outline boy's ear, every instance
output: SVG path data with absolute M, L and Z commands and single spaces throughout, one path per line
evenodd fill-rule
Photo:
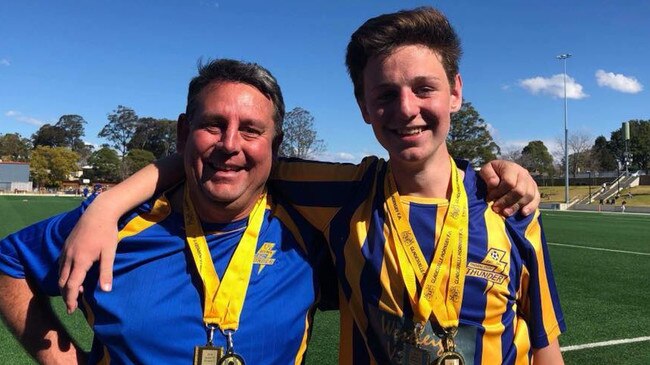
M 451 90 L 450 107 L 450 111 L 453 113 L 459 111 L 462 106 L 463 99 L 462 96 L 462 79 L 460 74 L 457 74 L 455 78 L 455 82 L 454 86 Z
M 185 113 L 181 113 L 178 117 L 177 126 L 177 130 L 176 149 L 178 153 L 183 153 L 189 133 L 189 121 Z
M 369 114 L 367 110 L 365 101 L 361 99 L 357 98 L 357 103 L 361 113 L 362 117 L 364 120 L 366 124 L 371 124 L 370 117 L 369 119 Z

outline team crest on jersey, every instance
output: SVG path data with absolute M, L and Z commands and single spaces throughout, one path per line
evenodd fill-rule
M 508 265 L 505 260 L 506 252 L 492 247 L 487 253 L 481 263 L 471 262 L 468 263 L 467 271 L 467 275 L 484 279 L 491 283 L 490 288 L 495 284 L 502 284 L 507 277 L 506 271 Z
M 269 265 L 273 265 L 275 262 L 275 258 L 273 258 L 274 254 L 275 254 L 276 250 L 274 250 L 275 243 L 265 242 L 260 248 L 255 255 L 253 263 L 259 265 L 258 274 L 260 273 L 265 266 Z

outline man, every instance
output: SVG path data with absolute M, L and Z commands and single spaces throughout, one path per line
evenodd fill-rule
M 201 67 L 198 75 L 190 83 L 186 113 L 180 115 L 178 123 L 178 147 L 183 156 L 186 182 L 119 219 L 121 241 L 115 263 L 115 290 L 110 296 L 96 288 L 97 272 L 91 272 L 84 284 L 83 310 L 94 332 L 93 346 L 88 358 L 75 346 L 53 315 L 46 297 L 57 294 L 57 260 L 65 239 L 89 202 L 73 211 L 56 216 L 12 234 L 0 242 L 0 312 L 28 352 L 41 363 L 190 364 L 225 364 L 300 363 L 303 358 L 319 289 L 314 269 L 325 252 L 318 233 L 304 224 L 294 211 L 266 191 L 265 185 L 281 141 L 284 104 L 280 89 L 272 75 L 260 66 L 229 60 L 218 60 Z

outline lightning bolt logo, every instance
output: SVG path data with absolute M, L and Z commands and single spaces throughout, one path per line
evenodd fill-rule
M 275 243 L 265 242 L 260 248 L 255 255 L 253 263 L 259 265 L 258 274 L 262 271 L 264 267 L 268 265 L 273 265 L 275 262 L 275 258 L 272 258 L 276 252 L 275 248 L 274 250 Z

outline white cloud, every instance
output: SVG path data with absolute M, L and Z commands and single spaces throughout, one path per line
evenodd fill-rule
M 540 76 L 519 81 L 519 85 L 533 94 L 542 94 L 549 95 L 553 97 L 564 98 L 564 74 L 557 74 L 549 78 L 545 78 Z M 567 74 L 566 81 L 566 94 L 568 99 L 581 99 L 589 96 L 583 92 L 583 87 Z
M 643 90 L 643 86 L 636 78 L 623 75 L 624 74 L 616 74 L 612 72 L 607 72 L 601 69 L 596 71 L 595 75 L 597 80 L 598 85 L 602 87 L 608 87 L 614 90 L 619 91 L 625 93 L 632 93 L 632 94 L 641 92 Z
M 325 152 L 318 155 L 313 158 L 313 159 L 321 161 L 333 162 L 346 163 L 359 163 L 363 158 L 371 155 L 375 155 L 383 158 L 387 158 L 386 152 L 382 150 L 383 151 L 377 152 Z
M 11 64 L 9 60 L 2 58 L 4 59 L 0 59 L 0 65 L 3 66 L 10 66 Z
M 9 117 L 19 122 L 23 123 L 37 126 L 41 126 L 45 123 L 38 119 L 24 115 L 20 112 L 18 111 L 10 110 L 5 113 L 5 116 Z

